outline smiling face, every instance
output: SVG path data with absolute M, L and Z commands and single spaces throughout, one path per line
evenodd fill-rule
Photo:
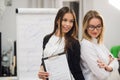
M 62 32 L 61 30 L 63 36 L 64 35 L 67 33 L 72 29 L 74 21 L 74 18 L 72 14 L 68 12 L 68 13 L 65 14 L 62 19 L 61 22 L 61 28 Z M 60 32 L 60 26 L 59 25 L 57 33 L 59 36 Z M 58 21 L 58 26 L 59 24 L 60 25 L 60 21 L 59 19 Z
M 89 24 L 87 30 L 88 33 L 91 38 L 97 38 L 101 33 L 102 29 L 101 20 L 97 18 L 92 18 L 89 22 Z
M 62 33 L 65 34 L 70 31 L 73 26 L 74 19 L 72 14 L 71 13 L 67 13 L 63 16 L 62 23 Z

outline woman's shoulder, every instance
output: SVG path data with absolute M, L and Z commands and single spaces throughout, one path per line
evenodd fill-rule
M 80 43 L 81 46 L 84 47 L 92 47 L 93 45 L 91 41 L 90 43 L 90 41 L 86 39 L 82 39 Z
M 75 38 L 72 39 L 73 44 L 79 44 L 80 43 L 79 39 Z
M 45 35 L 43 39 L 46 40 L 47 40 L 53 35 L 49 34 L 46 34 L 48 35 Z
M 83 44 L 90 44 L 91 42 L 90 41 L 86 39 L 82 39 L 80 43 Z
M 52 35 L 49 34 L 47 35 L 43 38 L 43 48 L 44 50 L 45 46 L 49 40 Z
M 75 47 L 80 47 L 80 43 L 79 39 L 74 39 L 76 38 L 72 39 L 71 44 L 72 47 L 77 48 Z

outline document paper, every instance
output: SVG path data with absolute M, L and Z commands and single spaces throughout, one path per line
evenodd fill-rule
M 54 56 L 50 58 L 44 60 L 44 63 L 46 70 L 49 74 L 49 80 L 71 80 L 71 74 L 69 69 L 67 60 L 66 55 L 67 54 L 64 54 L 60 55 Z

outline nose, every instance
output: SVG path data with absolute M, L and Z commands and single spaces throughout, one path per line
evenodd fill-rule
M 92 30 L 97 32 L 98 31 L 97 28 L 94 28 L 94 30 Z
M 70 22 L 68 21 L 67 20 L 66 25 L 70 25 Z

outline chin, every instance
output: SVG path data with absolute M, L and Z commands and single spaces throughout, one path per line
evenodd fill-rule
M 97 36 L 92 36 L 92 38 L 97 38 Z
M 64 31 L 63 33 L 68 33 L 68 31 Z

